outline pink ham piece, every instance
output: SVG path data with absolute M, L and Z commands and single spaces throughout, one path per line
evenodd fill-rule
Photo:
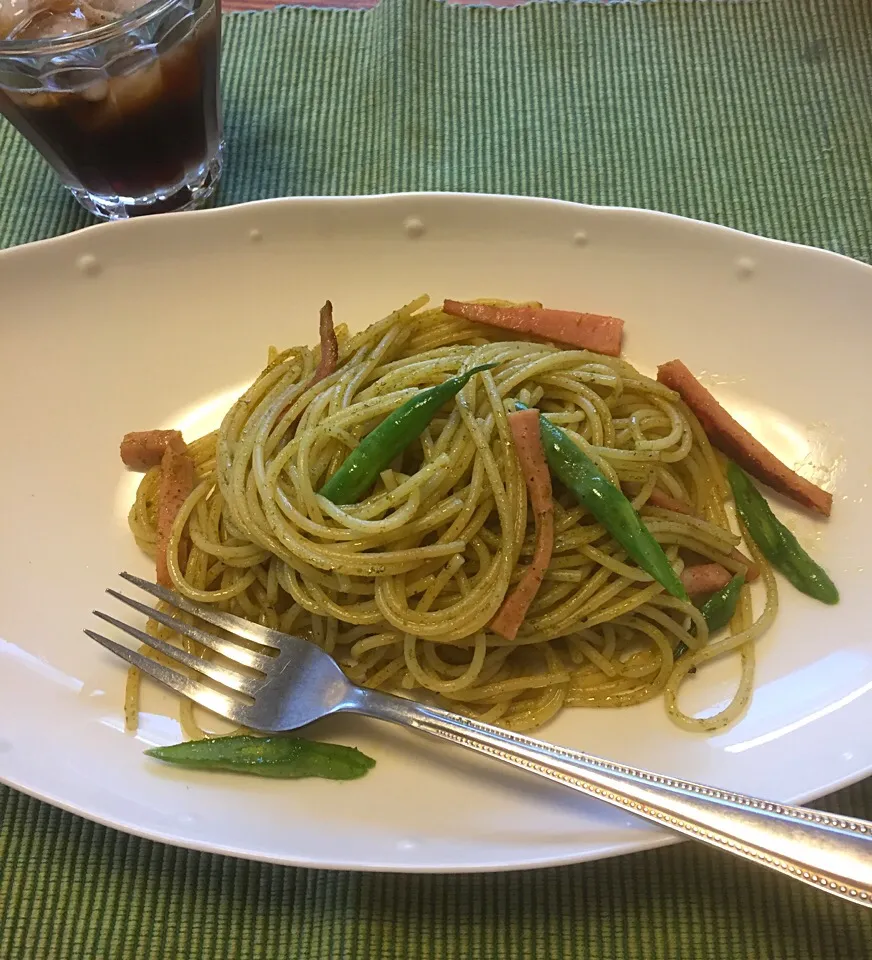
M 681 581 L 687 593 L 691 596 L 714 592 L 722 589 L 732 580 L 733 574 L 718 563 L 703 564 L 685 567 L 681 575 Z
M 486 304 L 444 300 L 443 309 L 447 314 L 521 333 L 526 333 L 559 343 L 611 356 L 620 356 L 624 320 L 608 316 L 527 306 L 507 307 L 498 307 Z
M 690 516 L 695 516 L 696 514 L 692 507 L 682 501 L 672 497 L 655 488 L 651 493 L 646 504 Z
M 731 416 L 699 382 L 682 362 L 676 359 L 658 367 L 658 381 L 677 392 L 697 417 L 711 442 L 746 471 L 773 489 L 796 502 L 825 516 L 830 516 L 832 507 L 832 495 L 797 474 L 760 443 Z
M 167 551 L 172 527 L 178 513 L 194 486 L 195 473 L 193 459 L 185 452 L 179 452 L 172 445 L 168 445 L 161 460 L 161 474 L 158 492 L 156 575 L 158 583 L 171 587 L 172 583 L 168 570 Z
M 540 439 L 538 410 L 531 409 L 510 413 L 508 420 L 534 513 L 536 539 L 532 561 L 513 591 L 508 595 L 490 625 L 493 631 L 508 640 L 514 640 L 530 606 L 541 584 L 551 559 L 554 540 L 553 505 L 550 473 Z
M 754 581 L 759 577 L 760 571 L 758 566 L 753 561 L 740 551 L 734 548 L 730 553 L 730 558 L 747 567 L 745 574 L 745 581 L 749 583 Z
M 123 463 L 133 470 L 143 472 L 161 463 L 162 458 L 167 448 L 171 447 L 179 453 L 186 451 L 186 446 L 180 432 L 176 430 L 151 430 L 127 433 L 120 444 L 120 453 Z
M 324 379 L 336 370 L 339 353 L 338 342 L 334 328 L 332 303 L 328 300 L 320 310 L 319 330 L 321 349 L 319 364 L 313 376 L 307 385 L 307 389 Z
M 655 488 L 652 492 L 645 504 L 689 516 L 697 517 L 698 515 L 687 503 L 672 497 Z M 740 551 L 734 548 L 730 552 L 730 557 L 747 568 L 745 575 L 746 582 L 753 582 L 759 575 L 759 568 L 753 561 Z M 632 487 L 638 492 L 640 484 L 629 484 L 628 487 Z
M 304 388 L 303 393 L 312 387 L 335 371 L 338 363 L 339 349 L 333 321 L 333 311 L 332 302 L 328 300 L 321 309 L 319 321 L 319 332 L 321 349 L 319 362 L 316 370 Z M 276 420 L 280 421 L 291 407 L 292 403 L 288 403 L 280 412 Z

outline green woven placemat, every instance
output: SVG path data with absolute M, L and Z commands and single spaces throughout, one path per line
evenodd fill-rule
M 268 196 L 443 189 L 539 194 L 592 202 L 654 207 L 872 259 L 872 6 L 865 0 L 778 0 L 732 4 L 673 3 L 609 6 L 537 5 L 517 10 L 458 9 L 428 0 L 385 0 L 379 10 L 363 13 L 292 10 L 226 17 L 224 80 L 229 162 L 218 202 L 231 203 Z M 693 845 L 576 867 L 484 877 L 404 877 L 340 874 L 269 867 L 164 847 L 101 828 L 0 787 L 0 960 L 90 958 L 360 958 L 505 960 L 559 958 L 859 960 L 872 956 L 872 914 Z M 0 247 L 82 227 L 88 220 L 62 192 L 30 148 L 0 123 Z M 832 810 L 872 818 L 872 780 L 826 799 Z
M 507 10 L 457 8 L 431 0 L 384 0 L 381 9 L 363 12 L 300 10 L 231 15 L 225 18 L 224 81 L 228 163 L 218 202 L 233 203 L 270 196 L 385 192 L 400 190 L 459 190 L 540 195 L 597 203 L 650 207 L 715 221 L 755 232 L 822 246 L 863 259 L 872 255 L 872 6 L 867 0 L 755 0 L 741 3 L 663 3 L 605 6 L 548 3 Z M 0 123 L 0 246 L 50 236 L 88 222 L 27 145 Z

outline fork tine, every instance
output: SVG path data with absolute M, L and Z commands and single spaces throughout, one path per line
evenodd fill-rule
M 254 642 L 281 650 L 281 635 L 277 632 L 234 615 L 213 609 L 210 605 L 194 603 L 176 592 L 123 571 L 120 576 L 149 594 L 168 603 L 177 608 L 198 617 L 215 626 Z
M 246 705 L 199 682 L 191 679 L 123 645 L 101 635 L 89 629 L 84 629 L 85 634 L 104 647 L 151 677 L 217 714 L 248 725 L 249 709 Z
M 106 589 L 108 594 L 143 614 L 236 662 L 265 672 L 275 661 L 274 657 L 256 653 L 225 640 L 197 627 L 174 618 L 169 614 L 135 600 L 113 589 Z
M 229 688 L 253 697 L 257 689 L 262 683 L 262 678 L 245 677 L 231 670 L 212 663 L 177 647 L 165 641 L 104 613 L 94 610 L 93 614 L 173 660 Z

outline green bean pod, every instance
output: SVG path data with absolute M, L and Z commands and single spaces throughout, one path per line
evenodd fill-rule
M 395 410 L 370 432 L 348 456 L 337 471 L 319 491 L 320 495 L 338 505 L 356 503 L 373 485 L 381 472 L 415 440 L 420 436 L 442 407 L 460 391 L 475 374 L 495 367 L 494 363 L 477 366 L 434 387 L 424 390 Z
M 839 599 L 838 590 L 826 572 L 809 555 L 800 545 L 789 529 L 775 516 L 766 500 L 743 470 L 731 461 L 727 468 L 727 475 L 738 512 L 749 534 L 772 565 L 782 573 L 798 590 L 826 604 L 836 604 Z
M 707 623 L 710 632 L 715 632 L 727 626 L 735 612 L 745 580 L 745 575 L 741 573 L 736 575 L 720 590 L 712 594 L 699 609 Z M 681 640 L 676 647 L 673 656 L 675 661 L 686 652 L 689 647 Z
M 604 476 L 594 463 L 572 440 L 567 433 L 540 415 L 540 434 L 544 451 L 551 471 L 608 531 L 636 564 L 649 574 L 676 598 L 687 602 L 688 595 L 662 548 L 645 525 L 625 495 Z M 523 404 L 517 403 L 518 409 L 527 409 Z
M 710 631 L 715 632 L 724 628 L 732 618 L 735 612 L 745 580 L 745 575 L 741 573 L 734 576 L 726 586 L 712 594 L 700 608 Z
M 228 736 L 181 743 L 175 745 L 153 748 L 145 751 L 148 756 L 192 769 L 232 771 L 266 777 L 291 779 L 313 777 L 337 780 L 352 780 L 363 776 L 374 766 L 375 761 L 357 749 L 337 744 L 317 742 L 295 737 Z

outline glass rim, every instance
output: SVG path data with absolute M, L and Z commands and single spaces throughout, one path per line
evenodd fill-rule
M 72 52 L 106 40 L 112 39 L 132 28 L 138 27 L 146 23 L 153 17 L 180 4 L 181 0 L 148 0 L 144 4 L 118 19 L 84 31 L 66 36 L 37 39 L 7 40 L 0 39 L 0 58 L 7 56 L 33 56 L 58 53 Z

